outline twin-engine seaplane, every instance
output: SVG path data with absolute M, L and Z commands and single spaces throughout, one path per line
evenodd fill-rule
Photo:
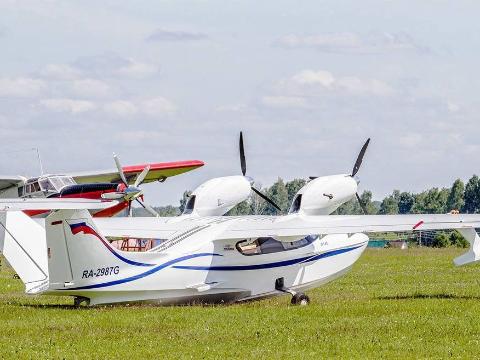
M 136 165 L 122 167 L 118 158 L 114 153 L 114 158 L 116 166 L 116 170 L 91 171 L 71 174 L 55 175 L 43 175 L 39 177 L 27 178 L 20 176 L 0 176 L 0 198 L 10 198 L 17 197 L 26 199 L 35 198 L 61 198 L 104 199 L 117 200 L 117 205 L 99 210 L 92 210 L 92 216 L 97 217 L 108 217 L 113 216 L 128 208 L 128 212 L 131 216 L 133 200 L 139 204 L 154 216 L 158 216 L 155 210 L 143 201 L 143 192 L 139 185 L 156 181 L 163 182 L 169 177 L 181 174 L 195 169 L 204 165 L 202 161 L 194 160 Z M 45 217 L 50 211 L 43 209 L 33 209 L 24 211 L 27 215 L 37 217 Z
M 106 210 L 118 204 L 113 200 L 51 199 L 4 199 L 0 201 L 0 226 L 5 231 L 0 243 L 0 249 L 25 284 L 27 294 L 73 296 L 75 306 L 84 303 L 90 305 L 137 302 L 141 301 L 168 304 L 214 302 L 235 302 L 287 294 L 292 294 L 292 304 L 308 305 L 309 299 L 304 291 L 322 285 L 346 273 L 362 254 L 367 245 L 369 232 L 458 229 L 472 245 L 467 253 L 454 260 L 458 266 L 480 260 L 480 240 L 474 229 L 480 226 L 480 215 L 386 215 L 334 216 L 329 214 L 342 204 L 356 196 L 358 184 L 355 177 L 359 169 L 368 141 L 363 148 L 351 173 L 314 178 L 298 191 L 288 214 L 279 216 L 223 216 L 227 211 L 251 195 L 253 180 L 247 174 L 242 140 L 240 148 L 242 175 L 219 178 L 208 181 L 194 191 L 183 215 L 172 218 L 93 218 L 88 210 Z M 119 237 L 146 239 L 156 239 L 156 246 L 146 252 L 128 252 L 115 249 L 108 242 Z M 45 219 L 32 219 L 22 212 L 31 208 L 52 211 Z

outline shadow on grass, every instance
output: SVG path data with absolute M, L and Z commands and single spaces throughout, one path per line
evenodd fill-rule
M 383 296 L 377 297 L 377 299 L 382 300 L 401 300 L 424 299 L 459 299 L 476 300 L 480 300 L 480 296 L 470 295 L 472 296 L 466 295 L 459 295 L 443 293 L 437 294 L 430 294 L 416 293 L 414 294 L 403 295 Z

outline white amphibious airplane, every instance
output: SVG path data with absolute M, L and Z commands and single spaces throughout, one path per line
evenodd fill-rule
M 469 251 L 455 260 L 457 266 L 480 260 L 480 240 L 475 230 L 480 224 L 480 215 L 385 215 L 336 216 L 328 215 L 343 203 L 355 197 L 357 192 L 357 182 L 354 178 L 360 166 L 368 142 L 364 145 L 351 174 L 345 174 L 315 178 L 298 191 L 289 213 L 282 216 L 223 216 L 227 211 L 250 195 L 252 180 L 245 176 L 245 159 L 242 141 L 240 150 L 243 175 L 218 178 L 208 181 L 193 192 L 184 214 L 171 218 L 93 218 L 88 210 L 103 209 L 116 205 L 115 201 L 75 199 L 0 199 L 0 225 L 5 234 L 0 239 L 0 249 L 25 284 L 27 294 L 72 296 L 76 305 L 83 303 L 91 305 L 145 301 L 166 304 L 213 302 L 231 302 L 262 298 L 290 293 L 294 304 L 308 304 L 309 300 L 303 291 L 320 286 L 346 273 L 361 255 L 367 246 L 368 238 L 364 233 L 374 232 L 449 229 L 458 229 L 471 244 Z M 113 248 L 108 241 L 120 238 L 157 239 L 157 246 L 146 252 L 125 252 Z M 31 219 L 23 211 L 30 209 L 42 209 L 53 211 L 44 219 Z

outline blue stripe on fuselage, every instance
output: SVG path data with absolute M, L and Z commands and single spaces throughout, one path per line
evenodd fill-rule
M 248 265 L 226 266 L 173 266 L 175 269 L 192 270 L 221 271 L 237 271 L 254 270 L 265 269 L 288 266 L 297 264 L 305 262 L 310 262 L 344 253 L 354 250 L 364 245 L 362 244 L 354 247 L 339 249 L 311 256 L 288 260 L 276 262 L 262 264 Z
M 365 245 L 365 243 L 352 247 L 333 250 L 311 256 L 277 262 L 263 264 L 232 266 L 171 266 L 176 269 L 189 270 L 220 271 L 239 271 L 264 269 L 287 266 L 293 265 L 305 262 L 310 262 L 344 253 L 357 249 Z M 174 259 L 159 265 L 147 271 L 127 278 L 101 283 L 65 289 L 55 289 L 58 290 L 83 290 L 108 287 L 130 282 L 146 277 L 176 263 L 199 257 L 212 256 L 221 256 L 223 255 L 212 253 L 201 253 L 197 254 L 189 255 Z

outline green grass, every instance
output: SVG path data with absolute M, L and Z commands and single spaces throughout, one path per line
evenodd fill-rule
M 398 249 L 368 250 L 348 275 L 328 285 L 309 292 L 312 303 L 306 307 L 289 306 L 290 298 L 286 296 L 262 301 L 226 306 L 158 307 L 146 306 L 125 306 L 90 308 L 72 308 L 72 299 L 52 297 L 28 297 L 23 294 L 23 283 L 12 278 L 13 273 L 2 268 L 0 275 L 0 358 L 96 358 L 100 359 L 127 358 L 169 358 L 174 359 L 199 358 L 333 358 L 477 358 L 480 347 L 480 267 L 476 265 L 460 268 L 453 267 L 452 259 L 465 250 L 421 248 L 403 251 Z

